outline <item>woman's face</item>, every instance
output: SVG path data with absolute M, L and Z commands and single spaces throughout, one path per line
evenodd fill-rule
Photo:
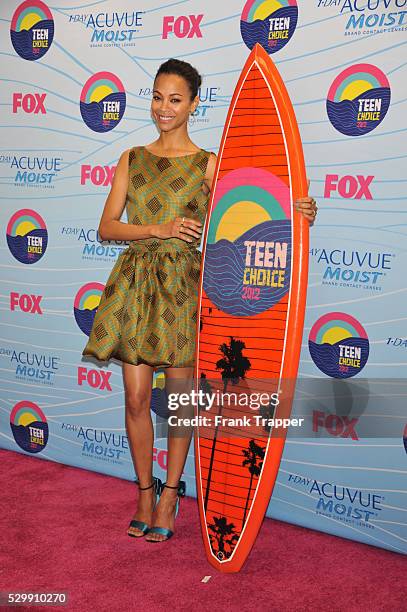
M 188 121 L 190 113 L 195 110 L 199 102 L 198 96 L 191 102 L 191 92 L 187 82 L 184 78 L 178 75 L 170 74 L 160 74 L 156 79 L 154 84 L 153 95 L 151 106 L 151 112 L 153 119 L 160 130 L 167 132 L 171 131 L 180 127 Z

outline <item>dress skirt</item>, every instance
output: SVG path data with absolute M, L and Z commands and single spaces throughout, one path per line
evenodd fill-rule
M 194 363 L 196 337 L 198 284 L 200 276 L 201 254 L 196 247 L 182 241 L 176 246 L 163 239 L 153 245 L 139 241 L 132 242 L 119 256 L 108 278 L 98 306 L 89 339 L 82 354 L 106 361 L 112 358 L 135 365 L 146 364 L 156 367 L 192 367 Z

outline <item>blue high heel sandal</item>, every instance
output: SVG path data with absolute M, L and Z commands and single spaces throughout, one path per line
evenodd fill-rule
M 158 500 L 163 492 L 164 487 L 172 489 L 177 489 L 177 497 L 175 509 L 175 513 L 174 518 L 177 516 L 181 497 L 185 497 L 185 492 L 186 488 L 185 481 L 179 481 L 178 486 L 170 486 L 165 483 L 161 485 L 158 496 Z M 145 541 L 153 543 L 159 542 L 163 542 L 171 538 L 175 533 L 169 529 L 157 526 L 155 526 L 149 529 L 148 533 L 154 533 L 166 536 L 165 540 L 152 540 L 148 539 Z
M 143 534 L 137 535 L 128 531 L 126 532 L 130 537 L 139 538 L 143 537 L 149 532 L 150 528 L 145 522 L 133 519 L 130 523 L 128 529 L 132 528 L 131 527 L 139 529 Z M 141 488 L 137 479 L 135 482 L 139 486 L 139 490 L 147 490 L 154 487 L 155 499 L 153 509 L 153 511 L 157 503 L 160 490 L 162 486 L 162 482 L 160 478 L 153 477 L 153 483 L 147 487 Z

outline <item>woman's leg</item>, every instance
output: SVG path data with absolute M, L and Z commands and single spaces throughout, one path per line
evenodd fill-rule
M 192 427 L 186 426 L 168 426 L 168 452 L 167 475 L 166 481 L 168 485 L 175 487 L 181 478 L 192 436 Z M 163 527 L 174 531 L 175 515 L 175 507 L 177 496 L 177 490 L 165 487 L 155 510 L 152 525 L 159 527 Z M 193 367 L 183 368 L 168 367 L 166 371 L 166 390 L 168 395 L 172 393 L 177 394 L 191 392 L 193 380 Z M 181 418 L 191 418 L 194 414 L 192 404 L 188 406 L 181 407 L 176 410 L 171 410 L 169 414 Z M 147 533 L 146 540 L 161 540 L 166 539 L 164 535 L 153 533 Z
M 123 362 L 123 373 L 125 396 L 125 423 L 135 470 L 141 487 L 147 487 L 153 482 L 152 471 L 153 446 L 154 434 L 150 411 L 153 373 L 154 367 L 142 364 L 136 366 Z M 145 522 L 150 526 L 155 498 L 154 488 L 143 491 L 139 491 L 138 506 L 133 519 Z M 142 536 L 142 531 L 132 526 L 128 531 L 136 536 Z

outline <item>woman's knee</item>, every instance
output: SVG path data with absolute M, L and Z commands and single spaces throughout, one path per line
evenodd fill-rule
M 132 418 L 138 418 L 144 416 L 150 412 L 151 395 L 151 391 L 146 391 L 141 389 L 139 390 L 130 390 L 125 392 L 125 397 L 126 411 L 128 415 Z

